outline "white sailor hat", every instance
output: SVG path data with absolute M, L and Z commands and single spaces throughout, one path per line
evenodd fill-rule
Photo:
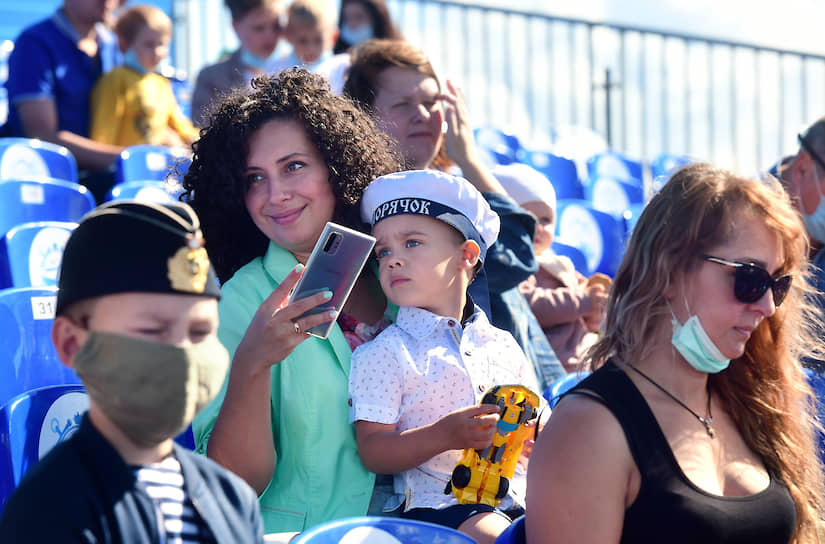
M 534 201 L 542 201 L 555 211 L 556 207 L 556 196 L 554 188 L 550 180 L 542 173 L 528 165 L 520 163 L 514 163 L 507 165 L 497 165 L 492 170 L 493 175 L 497 178 L 509 195 L 519 205 Z
M 361 215 L 363 220 L 373 226 L 383 219 L 400 214 L 416 214 L 429 216 L 445 222 L 456 229 L 468 240 L 472 240 L 479 244 L 482 261 L 488 249 L 495 241 L 499 233 L 500 223 L 498 215 L 492 211 L 488 203 L 477 189 L 465 179 L 435 170 L 416 170 L 389 174 L 376 179 L 365 189 L 361 202 Z

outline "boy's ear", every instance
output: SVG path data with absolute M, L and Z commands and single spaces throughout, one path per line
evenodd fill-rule
M 465 240 L 461 246 L 462 264 L 471 269 L 478 263 L 480 256 L 480 248 L 477 242 L 473 240 Z
M 124 38 L 120 37 L 118 37 L 118 43 L 121 53 L 125 53 L 129 49 L 130 45 Z
M 65 315 L 55 316 L 51 331 L 51 338 L 61 362 L 69 368 L 73 368 L 74 360 L 75 356 L 85 341 L 88 332 L 81 328 Z

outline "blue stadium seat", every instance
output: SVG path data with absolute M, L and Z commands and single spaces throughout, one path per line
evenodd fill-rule
M 654 179 L 654 185 L 658 185 L 658 189 L 665 182 L 674 171 L 692 162 L 691 158 L 687 156 L 669 153 L 661 153 L 652 160 L 650 165 L 652 178 Z
M 641 162 L 630 158 L 622 154 L 615 151 L 606 151 L 590 157 L 587 162 L 588 179 L 595 179 L 601 176 L 606 176 L 625 181 L 630 180 L 637 180 L 641 186 L 644 180 L 643 167 Z
M 116 184 L 133 181 L 145 181 L 149 180 L 164 181 L 168 178 L 182 179 L 191 161 L 184 151 L 161 146 L 143 145 L 129 146 L 122 152 L 116 163 L 116 169 L 115 178 Z
M 37 139 L 9 137 L 0 139 L 0 180 L 24 180 L 55 179 L 74 183 L 78 183 L 78 172 L 76 160 L 67 148 Z
M 544 151 L 525 151 L 525 162 L 548 177 L 555 190 L 557 199 L 584 199 L 584 191 L 583 186 L 579 178 L 575 162 L 569 159 Z
M 624 213 L 630 209 L 631 205 L 644 203 L 644 189 L 641 183 L 634 180 L 630 182 L 606 176 L 600 176 L 590 181 L 585 190 L 586 199 L 590 201 L 595 209 L 606 212 L 619 218 L 624 217 Z
M 585 276 L 590 274 L 586 256 L 579 248 L 553 240 L 551 246 L 551 250 L 557 255 L 565 256 L 571 259 L 576 270 Z
M 629 205 L 631 206 L 625 211 L 623 215 L 626 224 L 627 238 L 631 237 L 633 231 L 646 204 L 644 203 L 637 203 Z
M 495 540 L 495 544 L 525 544 L 526 540 L 525 529 L 525 516 L 523 515 L 514 520 Z
M 78 428 L 84 412 L 88 410 L 88 396 L 81 385 L 57 385 L 35 389 L 17 396 L 0 409 L 0 509 L 4 506 L 25 473 L 40 459 L 57 444 L 69 438 Z
M 817 416 L 820 424 L 825 426 L 825 375 L 819 373 L 810 369 L 804 369 L 808 381 L 813 391 L 817 404 L 818 412 Z M 825 434 L 818 432 L 820 457 L 825 463 Z
M 290 541 L 290 544 L 338 544 L 342 542 L 379 542 L 383 544 L 474 544 L 474 539 L 458 531 L 448 527 L 420 521 L 393 517 L 369 517 L 365 516 L 339 519 L 323 523 L 298 535 Z
M 523 151 L 522 147 L 517 136 L 501 129 L 487 126 L 474 129 L 474 135 L 476 144 L 490 155 L 499 164 L 509 164 L 515 162 L 520 162 Z
M 54 318 L 57 289 L 53 287 L 17 288 L 0 290 L 0 406 L 15 396 L 29 390 L 49 385 L 72 384 L 81 383 L 73 370 L 62 364 L 51 341 L 51 329 Z
M 166 181 L 131 181 L 118 184 L 113 187 L 106 196 L 106 201 L 127 199 L 145 202 L 173 202 L 178 200 L 177 196 L 179 195 L 182 189 L 180 185 Z
M 558 200 L 557 207 L 556 241 L 579 248 L 587 258 L 588 276 L 595 272 L 602 272 L 613 278 L 623 256 L 626 236 L 626 227 L 625 220 L 595 209 L 588 200 Z
M 575 371 L 559 378 L 548 387 L 543 394 L 550 407 L 554 408 L 562 395 L 577 385 L 580 381 L 589 376 L 590 371 Z
M 20 224 L 8 231 L 0 240 L 0 289 L 11 287 L 29 287 L 56 286 L 60 264 L 64 247 L 72 230 L 76 227 L 78 223 L 45 221 Z
M 47 221 L 60 221 L 77 222 L 87 213 L 95 207 L 95 201 L 88 189 L 78 184 L 57 180 L 22 181 L 18 180 L 0 181 L 0 237 L 15 226 L 28 222 Z

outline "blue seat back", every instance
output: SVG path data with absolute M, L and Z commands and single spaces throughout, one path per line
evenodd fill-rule
M 595 209 L 589 201 L 581 200 L 560 200 L 557 204 L 556 238 L 559 242 L 579 248 L 587 258 L 588 271 L 587 275 L 597 272 L 602 272 L 613 278 L 623 256 L 626 233 L 625 220 Z
M 587 162 L 588 177 L 591 179 L 602 176 L 606 176 L 621 180 L 635 180 L 642 184 L 644 179 L 642 163 L 615 151 L 606 151 L 590 157 Z
M 49 385 L 72 384 L 81 383 L 75 372 L 61 363 L 51 340 L 51 329 L 54 317 L 57 289 L 46 287 L 40 288 L 20 288 L 0 290 L 0 405 L 4 404 L 14 397 L 26 391 Z
M 514 520 L 495 540 L 495 544 L 525 544 L 526 540 L 525 527 L 525 516 L 523 515 Z
M 191 161 L 186 155 L 177 150 L 161 146 L 143 145 L 129 146 L 122 152 L 116 162 L 116 169 L 115 178 L 116 184 L 133 181 L 145 181 L 149 180 L 164 181 L 168 178 L 182 179 Z
M 651 171 L 651 175 L 654 181 L 654 186 L 658 188 L 670 177 L 670 175 L 678 169 L 692 162 L 692 159 L 687 156 L 669 153 L 661 153 L 652 160 L 650 165 Z
M 474 135 L 476 143 L 482 150 L 486 152 L 494 159 L 497 164 L 509 164 L 520 161 L 523 151 L 518 137 L 513 134 L 498 128 L 489 126 L 474 129 Z
M 565 256 L 571 259 L 576 270 L 584 275 L 589 275 L 589 269 L 586 256 L 579 248 L 553 240 L 551 246 L 551 250 L 557 255 Z
M 121 183 L 114 186 L 109 192 L 105 201 L 129 199 L 144 202 L 155 202 L 157 203 L 177 201 L 177 196 L 180 192 L 180 187 L 167 182 L 161 181 L 150 180 L 148 181 L 133 181 Z
M 548 177 L 555 190 L 557 199 L 584 199 L 584 189 L 579 177 L 575 162 L 569 159 L 555 155 L 549 152 L 535 150 L 525 152 L 525 162 Z
M 56 286 L 64 247 L 72 231 L 78 223 L 49 221 L 25 223 L 9 230 L 0 240 L 0 289 L 11 287 L 29 287 Z
M 88 409 L 88 397 L 81 385 L 58 385 L 35 389 L 15 397 L 0 409 L 0 509 L 4 506 L 12 492 L 19 483 L 24 474 L 41 458 L 57 444 L 65 440 L 76 432 L 83 415 Z
M 78 170 L 75 158 L 67 148 L 37 139 L 9 137 L 0 139 L 0 180 L 21 179 L 44 179 L 48 178 L 57 179 L 74 183 L 78 183 Z
M 77 222 L 87 213 L 95 207 L 95 201 L 88 189 L 78 184 L 57 180 L 43 180 L 33 181 L 8 180 L 0 182 L 0 237 L 14 227 L 28 222 L 53 221 Z
M 543 395 L 551 408 L 554 408 L 562 395 L 577 385 L 583 379 L 590 375 L 590 371 L 576 371 L 561 377 L 554 382 L 544 391 Z
M 624 214 L 633 204 L 644 204 L 644 189 L 641 183 L 636 181 L 629 182 L 606 176 L 601 176 L 591 180 L 586 187 L 586 199 L 590 201 L 595 209 L 608 213 L 618 218 L 624 218 Z
M 391 517 L 373 517 L 365 516 L 339 519 L 321 524 L 298 535 L 291 540 L 291 544 L 331 544 L 365 542 L 373 541 L 386 543 L 421 544 L 473 544 L 475 541 L 467 535 L 448 527 L 415 520 Z
M 825 426 L 825 375 L 819 373 L 810 369 L 805 368 L 805 371 L 807 379 L 813 391 L 817 404 L 818 413 L 816 414 L 821 425 Z M 825 462 L 825 434 L 820 432 L 818 435 L 819 442 L 818 442 L 820 458 Z

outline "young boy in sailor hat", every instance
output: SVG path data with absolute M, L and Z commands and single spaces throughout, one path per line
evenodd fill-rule
M 107 543 L 190 542 L 232 543 L 264 541 L 257 496 L 243 480 L 206 458 L 177 446 L 172 440 L 220 389 L 229 364 L 228 352 L 217 340 L 219 286 L 203 245 L 198 218 L 188 205 L 116 201 L 99 207 L 85 216 L 68 239 L 62 259 L 52 340 L 62 361 L 77 372 L 89 395 L 89 410 L 72 436 L 54 448 L 28 472 L 4 508 L 0 524 L 0 542 L 86 542 Z
M 361 203 L 362 219 L 372 224 L 381 285 L 389 301 L 399 306 L 397 320 L 372 341 L 357 348 L 352 356 L 349 383 L 352 421 L 356 423 L 358 450 L 365 466 L 376 473 L 395 474 L 395 489 L 405 495 L 404 516 L 454 527 L 481 542 L 491 542 L 524 510 L 525 472 L 518 468 L 509 492 L 497 509 L 483 504 L 462 505 L 443 491 L 464 448 L 483 449 L 490 445 L 498 418 L 498 407 L 478 404 L 486 391 L 496 384 L 522 384 L 537 391 L 534 371 L 510 333 L 493 327 L 466 292 L 487 250 L 498 235 L 499 219 L 479 192 L 465 179 L 432 170 L 393 173 L 376 179 L 366 188 Z

